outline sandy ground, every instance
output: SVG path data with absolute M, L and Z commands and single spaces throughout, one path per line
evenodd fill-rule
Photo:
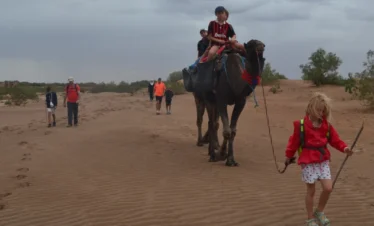
M 278 174 L 274 166 L 268 135 L 261 89 L 257 89 L 257 95 L 260 105 L 258 109 L 253 109 L 253 100 L 249 99 L 239 123 L 235 147 L 236 159 L 241 165 L 237 168 L 224 167 L 224 162 L 208 163 L 207 146 L 196 147 L 196 119 L 194 102 L 191 94 L 176 96 L 173 101 L 173 115 L 155 115 L 154 104 L 149 102 L 146 96 L 129 96 L 117 94 L 84 94 L 80 110 L 80 126 L 76 128 L 66 128 L 66 110 L 60 106 L 57 111 L 58 123 L 57 128 L 46 128 L 46 118 L 43 101 L 16 108 L 0 107 L 0 226 L 183 226 L 236 226 L 247 225 L 284 226 L 303 225 L 305 214 L 304 202 L 305 186 L 301 181 L 299 168 L 293 164 L 284 175 Z M 330 199 L 326 212 L 333 225 L 339 226 L 374 225 L 374 164 L 373 115 L 362 111 L 359 103 L 350 99 L 341 87 L 325 87 L 321 89 L 334 99 L 334 124 L 343 139 L 352 142 L 365 116 L 367 125 L 357 147 L 358 153 L 349 160 Z M 285 81 L 282 85 L 283 92 L 277 94 L 267 93 L 267 97 L 273 136 L 279 164 L 283 163 L 285 146 L 292 129 L 292 121 L 302 118 L 309 94 L 320 89 L 308 87 L 300 81 Z M 332 150 L 332 170 L 334 175 L 344 157 L 340 152 Z M 204 127 L 207 121 L 205 116 Z

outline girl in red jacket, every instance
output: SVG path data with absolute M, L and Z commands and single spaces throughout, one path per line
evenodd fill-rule
M 306 116 L 302 119 L 293 122 L 294 127 L 294 131 L 289 140 L 286 151 L 286 164 L 290 163 L 291 159 L 298 150 L 299 154 L 298 164 L 301 165 L 302 173 L 302 180 L 307 184 L 307 192 L 305 200 L 308 218 L 306 222 L 307 226 L 318 226 L 318 223 L 325 226 L 331 224 L 323 212 L 332 190 L 332 184 L 329 164 L 330 158 L 330 153 L 327 147 L 327 143 L 344 154 L 352 155 L 352 151 L 339 137 L 338 133 L 330 123 L 331 115 L 331 107 L 330 100 L 325 94 L 319 93 L 315 93 L 310 100 L 306 110 Z M 318 206 L 313 213 L 313 203 L 315 191 L 315 182 L 320 180 L 323 190 L 320 197 Z

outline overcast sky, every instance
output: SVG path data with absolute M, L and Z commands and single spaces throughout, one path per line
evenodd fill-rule
M 194 61 L 197 55 L 196 46 L 201 28 L 207 28 L 209 21 L 214 19 L 214 8 L 219 5 L 226 7 L 230 13 L 229 22 L 234 26 L 239 42 L 246 42 L 251 39 L 259 39 L 266 44 L 265 56 L 275 69 L 291 78 L 300 78 L 299 65 L 306 62 L 311 53 L 320 47 L 338 54 L 344 60 L 339 72 L 345 75 L 349 72 L 360 71 L 368 49 L 373 48 L 374 28 L 373 0 L 211 0 L 0 0 L 0 80 L 10 79 L 28 81 L 66 81 L 68 76 L 73 76 L 77 82 L 92 81 L 96 82 L 107 81 L 132 81 L 144 79 L 166 78 L 170 72 L 181 69 Z

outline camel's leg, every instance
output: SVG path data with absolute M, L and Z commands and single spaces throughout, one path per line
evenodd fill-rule
M 207 130 L 202 139 L 201 142 L 205 144 L 209 143 L 209 130 Z
M 202 132 L 202 128 L 203 118 L 205 111 L 205 103 L 203 99 L 195 94 L 194 95 L 195 102 L 197 114 L 197 119 L 196 124 L 198 128 L 198 135 L 197 142 L 197 146 L 203 146 L 204 142 L 203 141 Z M 208 134 L 208 131 L 207 132 Z
M 224 139 L 220 149 L 220 156 L 221 160 L 222 160 L 226 159 L 227 155 L 227 144 L 231 134 L 231 130 L 229 125 L 229 121 L 227 109 L 227 104 L 224 103 L 218 100 L 217 102 L 217 106 L 219 114 L 221 117 L 221 119 L 223 127 L 223 139 Z
M 208 153 L 210 157 L 209 161 L 213 162 L 217 161 L 215 153 L 215 151 L 218 145 L 217 126 L 218 123 L 217 122 L 219 118 L 218 112 L 214 103 L 207 103 L 207 108 L 209 120 L 209 124 L 208 128 L 209 134 L 209 142 Z
M 237 124 L 239 117 L 245 106 L 246 102 L 246 98 L 242 98 L 236 102 L 232 113 L 230 126 L 231 130 L 230 139 L 229 137 L 228 144 L 228 154 L 226 164 L 226 166 L 238 166 L 239 164 L 235 161 L 234 156 L 234 150 L 233 145 L 236 134 Z

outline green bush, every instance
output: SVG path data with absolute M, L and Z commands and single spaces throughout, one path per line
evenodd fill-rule
M 344 85 L 344 80 L 339 74 L 337 70 L 342 63 L 342 61 L 336 54 L 331 52 L 327 53 L 324 49 L 320 48 L 308 57 L 309 61 L 307 64 L 303 64 L 299 66 L 303 73 L 302 78 L 304 80 L 308 80 L 313 82 L 317 86 L 328 84 L 335 85 Z

